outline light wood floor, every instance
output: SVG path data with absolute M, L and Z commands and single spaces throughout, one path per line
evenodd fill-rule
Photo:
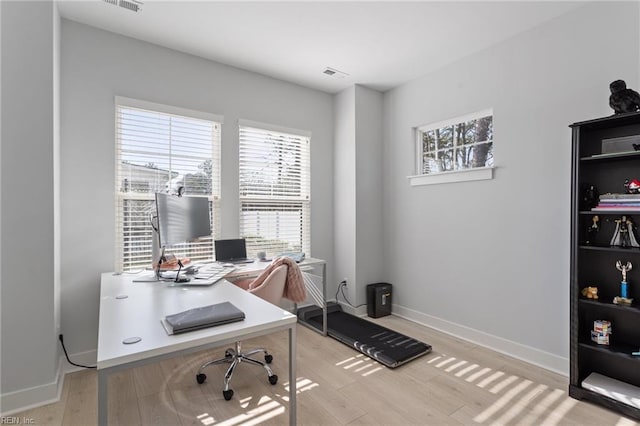
M 433 352 L 396 369 L 388 369 L 342 344 L 299 325 L 297 351 L 298 425 L 449 425 L 470 424 L 493 425 L 513 424 L 524 425 L 636 425 L 634 421 L 594 405 L 567 398 L 567 378 L 399 318 L 388 316 L 374 321 L 433 345 Z M 287 424 L 288 345 L 286 331 L 244 342 L 244 349 L 265 344 L 274 354 L 273 368 L 281 379 L 275 386 L 269 385 L 264 370 L 243 363 L 235 373 L 232 384 L 235 394 L 231 401 L 224 401 L 221 392 L 224 367 L 210 367 L 207 372 L 208 380 L 202 385 L 197 384 L 194 376 L 199 365 L 210 358 L 220 356 L 223 348 L 212 353 L 198 353 L 114 374 L 109 382 L 109 423 L 115 425 L 194 425 Z M 86 370 L 66 375 L 61 402 L 16 414 L 39 425 L 94 425 L 97 418 L 97 383 L 95 370 Z

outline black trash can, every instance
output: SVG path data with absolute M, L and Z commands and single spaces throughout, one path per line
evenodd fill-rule
M 392 285 L 388 283 L 376 283 L 367 285 L 367 313 L 369 317 L 376 318 L 389 315 L 391 313 L 392 295 Z

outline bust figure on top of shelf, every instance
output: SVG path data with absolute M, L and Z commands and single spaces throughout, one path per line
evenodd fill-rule
M 615 114 L 634 112 L 640 110 L 640 94 L 634 90 L 627 88 L 625 81 L 621 80 L 617 80 L 610 83 L 610 88 L 611 94 L 609 100 L 609 106 L 613 109 Z

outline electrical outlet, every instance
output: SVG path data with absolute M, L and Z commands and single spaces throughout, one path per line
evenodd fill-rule
M 347 287 L 348 285 L 348 281 L 346 277 L 344 279 L 343 277 L 344 286 Z

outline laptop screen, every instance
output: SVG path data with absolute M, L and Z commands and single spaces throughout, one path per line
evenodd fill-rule
M 229 261 L 246 259 L 246 248 L 245 239 L 229 239 L 225 240 L 214 240 L 215 249 L 216 261 L 223 261 L 221 262 Z

